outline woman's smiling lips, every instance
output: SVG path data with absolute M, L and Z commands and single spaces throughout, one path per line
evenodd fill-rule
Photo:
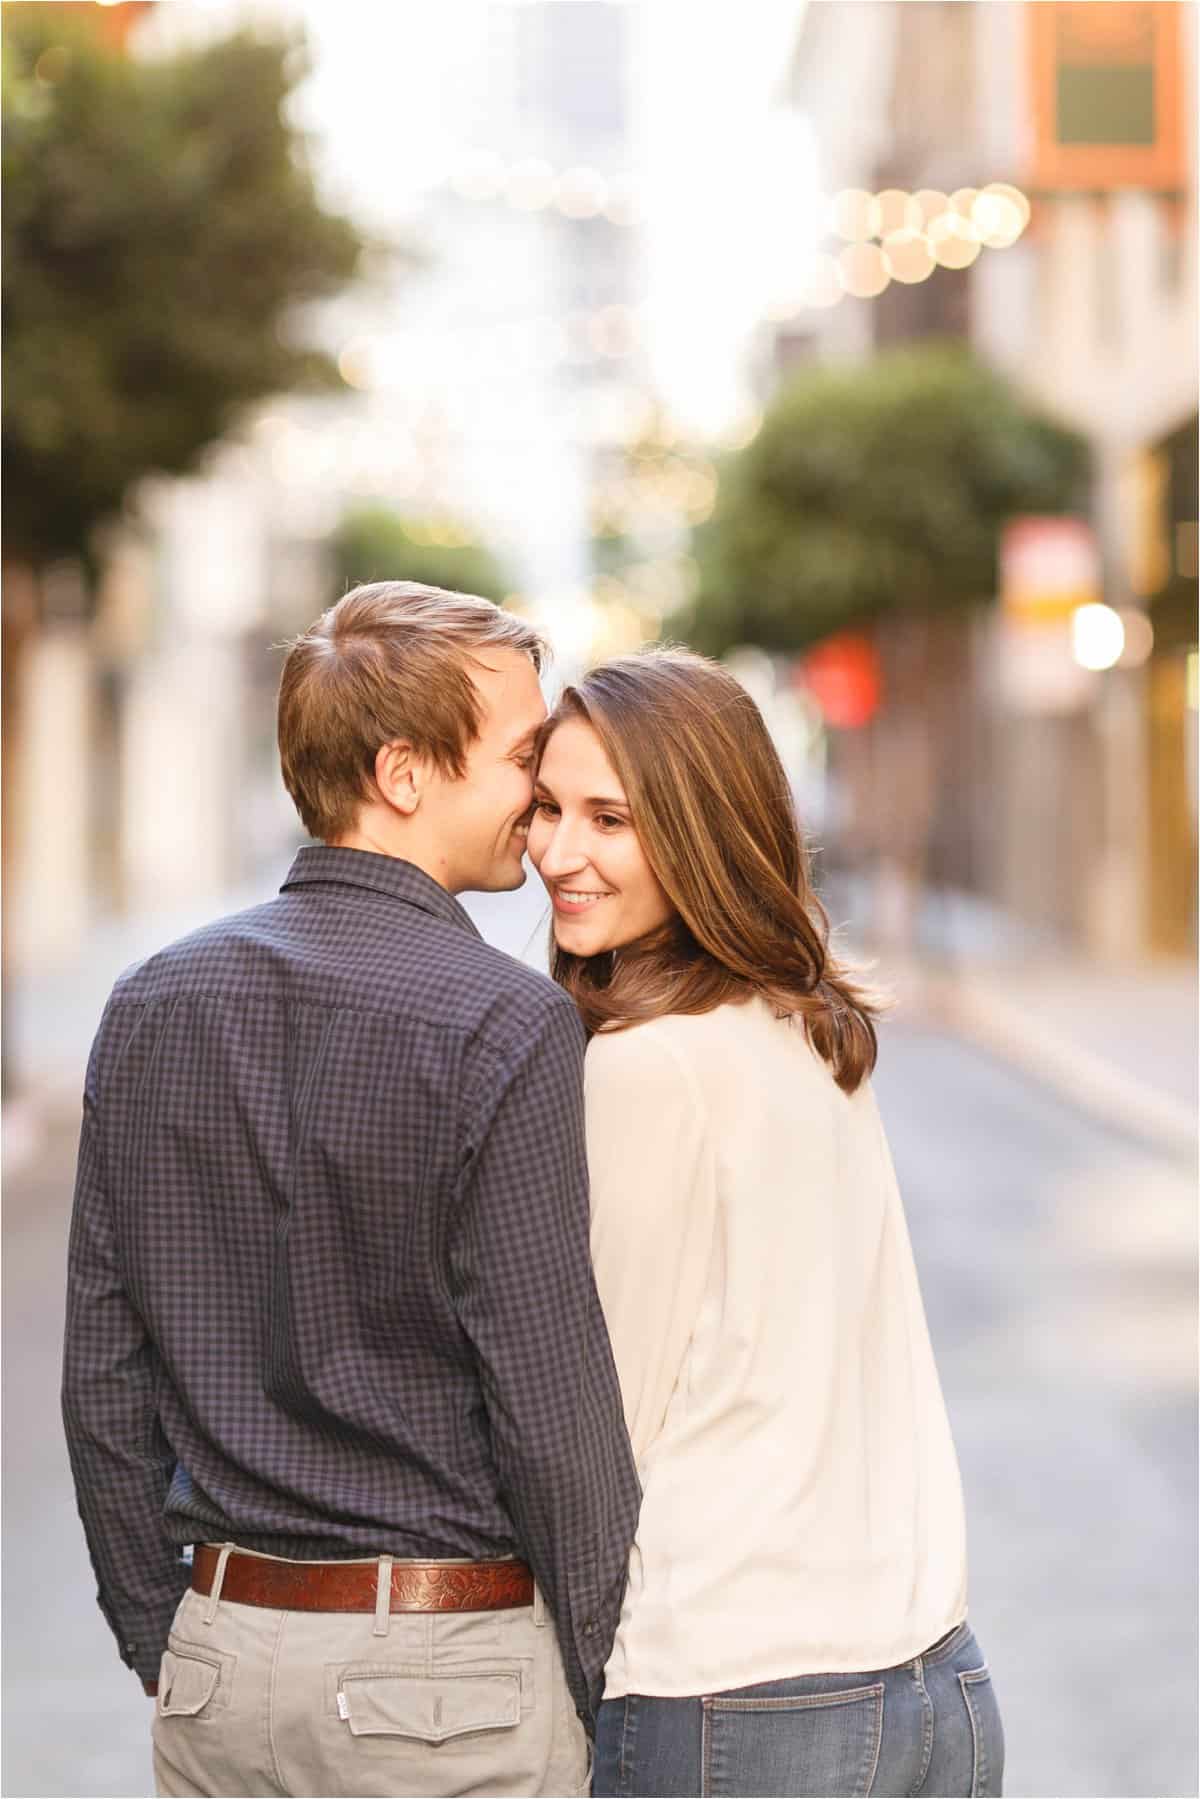
M 569 916 L 578 916 L 590 909 L 605 897 L 609 897 L 608 893 L 572 889 L 555 886 L 551 891 L 552 902 L 556 911 Z

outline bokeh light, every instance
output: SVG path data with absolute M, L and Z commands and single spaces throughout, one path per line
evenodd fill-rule
M 886 288 L 891 278 L 881 248 L 873 243 L 853 243 L 847 245 L 839 254 L 837 259 L 839 278 L 846 293 L 859 298 L 874 298 Z
M 1117 665 L 1124 668 L 1141 667 L 1148 661 L 1154 646 L 1154 630 L 1151 620 L 1144 611 L 1132 607 L 1116 609 L 1124 632 L 1124 645 Z
M 565 216 L 575 219 L 593 218 L 602 212 L 609 200 L 609 185 L 595 169 L 580 166 L 569 170 L 559 178 L 555 188 L 554 203 Z
M 628 190 L 617 188 L 612 190 L 602 209 L 603 216 L 613 225 L 623 228 L 633 227 L 640 221 L 641 213 L 637 200 Z
M 969 219 L 956 211 L 949 211 L 931 222 L 927 234 L 933 256 L 938 264 L 947 269 L 962 269 L 971 265 L 977 258 L 982 247 L 977 230 Z
M 474 151 L 462 158 L 451 176 L 451 187 L 464 199 L 482 201 L 495 197 L 502 189 L 505 176 L 505 166 L 502 159 L 494 152 Z
M 990 185 L 978 193 L 972 205 L 970 216 L 985 246 L 991 248 L 1006 248 L 1015 243 L 1025 229 L 1030 213 L 1028 200 L 1017 189 L 999 183 Z
M 926 229 L 932 221 L 950 209 L 949 195 L 940 190 L 925 188 L 917 191 L 912 197 L 920 213 L 920 222 Z
M 883 237 L 899 231 L 920 229 L 923 219 L 922 209 L 914 197 L 905 190 L 889 189 L 881 192 L 875 196 L 875 207 L 873 216 L 874 230 L 872 235 Z
M 373 384 L 374 366 L 373 346 L 370 337 L 359 337 L 348 342 L 338 355 L 337 363 L 339 372 L 348 386 L 361 391 L 367 390 Z
M 846 189 L 835 195 L 830 206 L 831 225 L 833 234 L 851 243 L 867 240 L 877 233 L 877 209 L 874 195 L 864 189 Z
M 881 246 L 885 265 L 891 276 L 898 281 L 909 284 L 920 282 L 933 273 L 936 263 L 927 237 L 920 231 L 909 229 L 895 231 L 885 237 Z
M 541 210 L 550 204 L 555 192 L 555 174 L 548 163 L 538 158 L 527 158 L 515 164 L 508 172 L 505 184 L 506 193 L 510 204 L 517 209 L 531 212 Z
M 1072 653 L 1076 662 L 1083 668 L 1098 671 L 1110 669 L 1121 659 L 1125 644 L 1125 628 L 1121 617 L 1117 611 L 1101 602 L 1079 606 L 1071 616 Z
M 1020 217 L 1022 231 L 1028 225 L 1031 215 L 1031 204 L 1028 198 L 1018 187 L 1002 182 L 992 182 L 981 190 L 981 194 L 1006 200 L 1015 207 Z
M 35 78 L 40 84 L 50 86 L 57 84 L 66 73 L 70 60 L 70 51 L 64 45 L 54 45 L 43 52 L 37 60 L 34 70 Z
M 872 252 L 878 239 L 883 256 L 838 253 L 835 264 L 839 291 L 870 298 L 884 290 L 891 278 L 910 284 L 927 279 L 938 265 L 948 269 L 965 269 L 975 262 L 982 248 L 1005 249 L 1018 241 L 1031 215 L 1028 197 L 1010 184 L 995 182 L 982 189 L 964 185 L 949 194 L 937 189 L 885 189 L 876 194 L 857 188 L 842 189 L 827 202 L 827 232 L 844 240 L 854 252 L 865 246 Z M 765 313 L 774 322 L 785 321 L 807 306 L 836 304 L 832 277 L 827 268 L 799 288 L 780 291 Z

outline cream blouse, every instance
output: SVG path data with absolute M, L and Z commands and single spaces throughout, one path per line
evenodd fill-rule
M 591 1040 L 586 1057 L 587 1130 L 592 1199 L 592 1251 L 644 1494 L 620 1624 L 606 1674 L 606 1695 L 696 1695 L 795 1675 L 888 1668 L 919 1653 L 966 1616 L 965 1532 L 958 1467 L 930 1344 L 898 1188 L 871 1084 L 845 1095 L 796 1023 L 777 1019 L 763 1000 L 695 1016 L 673 1016 Z

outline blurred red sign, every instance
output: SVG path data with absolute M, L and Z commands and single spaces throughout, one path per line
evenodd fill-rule
M 878 710 L 882 694 L 881 668 L 875 647 L 867 638 L 851 633 L 842 633 L 824 640 L 802 658 L 799 669 L 800 681 L 814 699 L 827 725 L 840 729 L 856 729 L 868 723 Z
M 1071 619 L 1078 608 L 1102 599 L 1101 566 L 1095 534 L 1085 519 L 1066 516 L 1026 516 L 1011 520 L 1002 533 L 999 556 L 1000 596 L 999 671 L 1002 690 L 1010 706 L 1020 713 L 1067 714 L 1084 705 L 1095 677 L 1078 663 L 1073 653 Z
M 1037 627 L 1068 620 L 1076 608 L 1102 598 L 1098 550 L 1094 533 L 1085 519 L 1067 516 L 1025 516 L 1011 520 L 1003 531 L 1000 546 L 1000 587 L 1003 610 L 1008 620 Z

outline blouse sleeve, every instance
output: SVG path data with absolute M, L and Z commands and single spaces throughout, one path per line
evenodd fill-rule
M 594 1037 L 588 1049 L 585 1067 L 587 1143 L 591 1198 L 591 1247 L 597 1285 L 612 1344 L 628 1428 L 639 1467 L 661 1429 L 686 1356 L 708 1278 L 715 1214 L 715 1183 L 710 1144 L 695 1079 L 679 1051 L 651 1024 Z

